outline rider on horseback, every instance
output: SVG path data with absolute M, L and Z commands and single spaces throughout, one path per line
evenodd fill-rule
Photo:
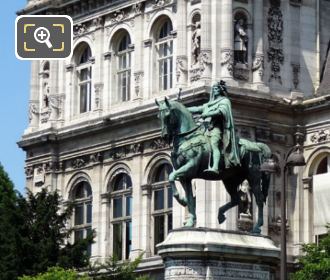
M 212 89 L 209 101 L 201 106 L 191 107 L 187 109 L 193 113 L 202 113 L 201 117 L 204 119 L 207 124 L 207 135 L 209 136 L 212 150 L 212 167 L 204 171 L 206 171 L 215 174 L 219 174 L 219 166 L 221 154 L 220 153 L 220 145 L 222 146 L 224 153 L 224 158 L 225 168 L 227 168 L 240 165 L 239 153 L 236 138 L 234 124 L 233 120 L 230 100 L 225 95 L 227 91 L 224 81 L 221 81 L 212 87 Z

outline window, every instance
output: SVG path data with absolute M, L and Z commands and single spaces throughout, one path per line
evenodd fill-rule
M 74 212 L 73 216 L 74 232 L 74 241 L 84 238 L 86 238 L 88 234 L 92 231 L 92 193 L 90 185 L 85 181 L 81 181 L 83 182 L 78 183 L 74 188 L 72 197 L 74 202 Z M 91 245 L 89 245 L 88 254 L 91 255 Z
M 168 233 L 172 228 L 172 210 L 173 200 L 172 189 L 169 184 L 168 177 L 173 168 L 168 164 L 161 164 L 155 171 L 152 182 L 152 201 L 152 213 L 154 225 L 154 253 L 156 253 L 156 245 L 164 240 Z
M 131 250 L 132 238 L 132 223 L 131 219 L 132 209 L 132 182 L 130 177 L 125 173 L 118 173 L 112 181 L 112 191 L 111 195 L 112 207 L 112 225 L 113 233 L 112 237 L 113 245 L 113 255 L 117 257 L 119 260 L 128 259 Z
M 91 98 L 92 90 L 92 77 L 91 54 L 91 50 L 89 46 L 85 44 L 84 43 L 83 49 L 79 58 L 78 61 L 76 69 L 77 71 L 78 80 L 79 102 L 78 101 L 79 107 L 79 111 L 80 113 L 84 113 L 90 111 L 91 111 L 91 106 L 92 96 Z
M 173 29 L 171 21 L 168 18 L 163 24 L 161 28 L 157 37 L 156 47 L 158 64 L 159 86 L 159 91 L 164 91 L 169 89 L 173 87 L 173 40 L 171 34 L 171 32 Z
M 122 38 L 120 42 L 117 54 L 118 59 L 117 76 L 117 77 L 119 100 L 124 102 L 125 101 L 129 101 L 131 97 L 130 87 L 131 79 L 131 51 L 129 47 L 130 43 L 131 45 L 131 40 L 129 34 L 125 34 Z
M 320 240 L 324 234 L 327 234 L 327 230 L 326 226 L 330 221 L 330 203 L 329 205 L 330 197 L 330 190 L 329 186 L 330 176 L 330 170 L 329 166 L 330 162 L 330 154 L 326 153 L 318 157 L 315 163 L 313 170 L 313 199 L 314 209 L 313 228 L 314 236 L 317 243 Z

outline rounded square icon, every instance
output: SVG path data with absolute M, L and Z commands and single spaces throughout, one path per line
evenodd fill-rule
M 15 40 L 16 52 L 16 58 L 24 60 L 38 60 L 43 59 L 52 60 L 65 59 L 71 55 L 72 47 L 72 37 L 73 23 L 71 17 L 64 15 L 55 15 L 57 16 L 49 15 L 44 16 L 34 15 L 24 15 L 16 18 L 15 28 L 16 32 Z

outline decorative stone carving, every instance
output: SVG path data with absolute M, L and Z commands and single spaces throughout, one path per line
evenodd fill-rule
M 253 62 L 252 69 L 253 72 L 258 71 L 259 76 L 262 78 L 263 78 L 264 72 L 264 55 L 260 54 L 256 54 L 255 58 Z
M 94 18 L 92 21 L 92 25 L 95 29 L 98 28 L 102 27 L 104 23 L 104 21 L 102 17 L 96 17 L 98 18 Z
M 74 159 L 72 162 L 72 167 L 75 169 L 81 168 L 85 166 L 86 166 L 87 162 L 82 158 L 76 158 L 78 159 Z
M 97 153 L 91 154 L 89 158 L 89 162 L 92 163 L 97 163 L 102 162 L 103 158 L 102 154 L 99 152 Z
M 234 66 L 234 72 L 233 74 L 235 79 L 239 80 L 248 81 L 249 79 L 249 75 L 250 71 L 249 70 L 245 64 L 244 64 L 239 63 Z
M 97 110 L 102 108 L 102 97 L 103 83 L 97 83 L 94 85 L 95 93 L 95 109 Z
M 196 64 L 200 61 L 201 47 L 201 22 L 199 21 L 194 24 L 194 30 L 192 36 L 192 64 Z
M 292 68 L 292 80 L 294 88 L 294 89 L 298 89 L 299 81 L 300 68 L 300 64 L 295 64 L 293 63 L 291 64 Z
M 34 168 L 32 166 L 28 166 L 26 167 L 25 168 L 25 174 L 27 178 L 31 178 L 32 177 L 34 172 Z
M 234 29 L 234 62 L 236 63 L 243 64 L 247 65 L 248 59 L 247 53 L 248 47 L 248 41 L 249 39 L 247 33 L 247 22 L 246 18 L 241 17 L 236 20 L 236 21 Z
M 29 119 L 29 123 L 32 123 L 35 118 L 37 118 L 38 114 L 38 108 L 36 103 L 32 103 L 32 101 L 29 105 L 29 113 L 28 117 Z
M 226 49 L 226 48 L 221 50 L 221 58 L 222 56 L 221 65 L 223 67 L 227 67 L 227 69 L 231 76 L 232 74 L 233 76 L 233 51 L 230 49 Z
M 137 3 L 133 4 L 132 9 L 134 14 L 137 15 L 141 14 L 142 13 L 143 3 L 141 2 L 139 3 Z
M 34 185 L 37 186 L 42 186 L 44 184 L 45 180 L 45 170 L 43 165 L 42 165 L 38 166 L 38 167 L 34 169 Z
M 117 10 L 119 11 L 115 11 L 112 15 L 111 23 L 114 24 L 116 24 L 124 20 L 127 16 L 127 14 L 125 14 L 123 10 Z
M 122 159 L 122 158 L 126 157 L 126 152 L 125 147 L 121 147 L 113 149 L 110 153 L 110 157 L 114 160 Z
M 322 129 L 312 134 L 310 138 L 311 142 L 316 144 L 322 142 L 329 141 L 330 139 L 330 130 L 328 129 Z
M 143 152 L 143 144 L 141 143 L 136 143 L 132 145 L 131 146 L 131 152 L 134 154 L 138 154 Z
M 281 65 L 284 61 L 283 46 L 282 47 L 283 39 L 283 16 L 280 7 L 280 0 L 271 0 L 271 5 L 268 12 L 268 41 L 269 47 L 267 52 L 268 58 L 269 63 L 270 61 L 271 67 L 271 73 L 269 79 L 269 81 L 273 80 L 277 81 L 282 85 L 282 81 L 280 73 L 281 69 Z
M 193 67 L 193 68 L 189 70 L 190 76 L 190 81 L 193 82 L 198 81 L 201 77 L 203 73 L 203 69 L 204 70 L 199 64 L 197 67 Z
M 157 8 L 165 6 L 167 4 L 171 3 L 172 0 L 154 0 L 154 8 Z
M 76 24 L 78 25 L 74 26 L 73 31 L 74 36 L 77 36 L 78 37 L 83 35 L 84 34 L 88 31 L 88 29 L 86 25 L 87 24 Z
M 157 150 L 162 149 L 168 147 L 168 145 L 162 138 L 158 138 L 154 140 L 153 140 L 150 145 L 150 146 L 153 150 Z
M 176 61 L 176 77 L 178 82 L 179 80 L 181 75 L 186 75 L 187 71 L 187 60 L 186 56 L 177 56 Z
M 140 96 L 141 88 L 141 83 L 142 85 L 141 81 L 143 80 L 144 75 L 144 71 L 138 71 L 134 73 L 135 89 L 135 93 L 136 97 L 139 97 Z

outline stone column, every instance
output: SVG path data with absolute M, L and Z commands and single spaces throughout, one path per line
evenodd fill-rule
M 31 64 L 31 77 L 30 90 L 29 111 L 29 127 L 26 132 L 31 132 L 39 126 L 40 101 L 39 94 L 39 80 L 40 62 L 38 61 L 32 61 Z
M 177 88 L 179 88 L 187 86 L 187 66 L 188 62 L 187 55 L 187 30 L 186 26 L 187 18 L 186 19 L 187 13 L 187 1 L 178 1 L 177 6 L 177 14 L 179 15 L 177 23 L 177 28 L 176 51 L 177 49 L 176 58 L 176 84 Z
M 140 202 L 141 216 L 141 223 L 140 238 L 141 242 L 140 245 L 140 249 L 144 251 L 145 252 L 144 257 L 146 258 L 151 256 L 150 238 L 151 214 L 151 190 L 152 186 L 148 184 L 141 186 L 142 192 L 142 198 Z
M 211 81 L 212 67 L 212 48 L 211 41 L 212 33 L 211 35 L 212 27 L 212 22 L 211 15 L 212 11 L 211 0 L 203 0 L 202 3 L 201 26 L 201 55 L 200 53 L 201 66 L 204 70 L 203 69 L 202 79 L 206 81 Z
M 223 80 L 229 81 L 233 80 L 233 7 L 232 0 L 223 0 L 221 10 L 221 49 L 221 75 Z
M 313 237 L 312 239 L 313 214 L 314 205 L 313 204 L 313 191 L 312 193 L 313 187 L 313 182 L 312 177 L 308 177 L 303 179 L 303 222 L 304 242 L 302 243 L 307 243 L 314 242 Z
M 264 86 L 263 80 L 264 72 L 264 37 L 263 39 L 264 33 L 264 26 L 263 22 L 264 14 L 264 1 L 256 0 L 254 2 L 254 14 L 253 43 L 254 47 L 253 58 L 253 63 L 252 67 L 253 77 L 253 82 L 256 88 L 260 86 Z M 253 42 L 251 40 L 250 44 Z

